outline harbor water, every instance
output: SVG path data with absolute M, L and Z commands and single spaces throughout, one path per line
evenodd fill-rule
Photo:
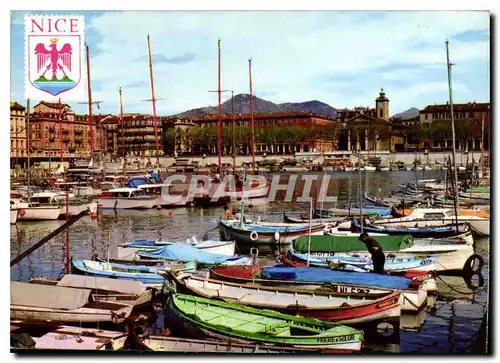
M 465 280 L 462 276 L 437 276 L 439 290 L 435 299 L 435 306 L 417 314 L 401 316 L 398 338 L 386 344 L 375 341 L 367 341 L 364 350 L 409 353 L 449 353 L 472 352 L 482 353 L 486 352 L 487 336 L 486 332 L 489 286 L 489 238 L 475 237 L 476 252 L 483 257 L 485 263 L 481 274 Z M 224 212 L 222 208 L 204 209 L 191 207 L 187 208 L 120 211 L 100 211 L 96 221 L 85 215 L 69 229 L 70 255 L 74 258 L 89 259 L 96 255 L 105 258 L 115 250 L 117 245 L 136 239 L 167 240 L 184 240 L 193 236 L 199 239 L 206 233 L 218 239 L 217 225 L 213 218 L 223 217 Z M 27 281 L 35 277 L 58 278 L 64 274 L 64 255 L 65 233 L 62 233 L 11 268 L 11 281 Z M 423 178 L 443 178 L 442 172 L 412 172 L 399 171 L 362 173 L 361 179 L 362 189 L 372 196 L 387 196 L 401 184 Z M 11 226 L 10 253 L 12 259 L 65 222 L 65 221 L 21 222 Z M 358 202 L 359 172 L 328 173 L 331 177 L 327 195 L 338 195 L 337 207 L 350 200 Z M 282 220 L 283 212 L 299 211 L 308 214 L 309 203 L 294 203 L 279 201 L 271 203 L 257 204 L 246 209 L 245 213 L 248 218 L 265 217 L 277 221 Z M 165 328 L 161 312 L 157 320 L 147 331 L 157 333 Z M 275 256 L 259 256 L 259 264 L 271 264 L 276 262 Z M 324 208 L 334 207 L 331 203 L 325 203 Z

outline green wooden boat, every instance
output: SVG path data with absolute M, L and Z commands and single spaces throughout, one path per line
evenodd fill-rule
M 362 251 L 366 252 L 366 245 L 358 239 L 358 235 L 353 236 L 349 235 L 344 236 L 338 235 L 310 235 L 311 243 L 310 252 L 313 253 L 351 252 L 356 251 Z M 413 237 L 410 235 L 388 235 L 386 236 L 376 236 L 376 240 L 381 246 L 384 251 L 397 251 L 402 249 L 411 247 L 413 244 Z M 303 235 L 293 241 L 293 247 L 294 251 L 302 253 L 308 253 L 308 245 L 309 235 Z
M 252 343 L 259 342 L 264 344 L 308 348 L 314 348 L 333 349 L 337 351 L 347 352 L 360 351 L 363 336 L 363 332 L 347 326 L 337 325 L 315 319 L 290 315 L 277 312 L 271 310 L 259 309 L 232 303 L 187 295 L 179 294 L 172 294 L 169 299 L 169 313 L 166 318 L 171 320 L 174 328 L 179 327 L 186 334 L 200 338 L 200 336 L 242 343 Z

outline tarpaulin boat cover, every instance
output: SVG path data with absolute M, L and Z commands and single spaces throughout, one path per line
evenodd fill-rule
M 137 254 L 142 257 L 158 259 L 174 260 L 186 262 L 190 261 L 194 261 L 205 264 L 222 264 L 222 263 L 244 259 L 244 256 L 227 256 L 204 251 L 192 246 L 192 245 L 185 243 L 174 243 L 174 244 L 148 251 L 138 251 Z
M 15 282 L 11 282 L 10 299 L 10 304 L 15 305 L 50 308 L 55 309 L 73 310 L 82 307 L 88 303 L 91 291 L 86 289 L 79 289 L 30 283 Z
M 310 252 L 315 253 L 323 253 L 361 251 L 367 251 L 366 245 L 358 239 L 360 236 L 347 236 L 311 235 L 311 243 Z M 413 237 L 410 235 L 389 235 L 387 236 L 376 236 L 372 237 L 379 243 L 384 251 L 397 251 L 402 249 L 411 247 L 413 244 Z M 294 240 L 293 245 L 293 249 L 300 253 L 307 253 L 309 237 L 308 235 L 303 235 Z
M 372 286 L 395 289 L 407 289 L 412 280 L 404 277 L 386 275 L 364 272 L 346 272 L 330 270 L 325 268 L 302 267 L 274 266 L 263 268 L 260 273 L 261 278 L 275 280 L 300 281 L 330 283 L 341 283 Z
M 57 286 L 77 288 L 81 288 L 106 291 L 127 294 L 133 294 L 137 295 L 143 293 L 147 288 L 145 285 L 138 281 L 120 280 L 115 279 L 91 276 L 68 274 L 63 277 L 62 279 L 57 282 Z
M 127 187 L 132 188 L 138 188 L 138 186 L 146 184 L 149 184 L 148 180 L 144 177 L 132 177 L 134 178 L 130 178 L 127 183 Z

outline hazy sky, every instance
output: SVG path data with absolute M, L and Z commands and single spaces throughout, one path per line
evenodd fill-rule
M 383 86 L 390 101 L 390 115 L 413 107 L 422 108 L 429 104 L 444 103 L 448 100 L 445 43 L 447 37 L 450 41 L 450 55 L 453 66 L 453 88 L 454 102 L 490 102 L 490 20 L 488 12 L 470 11 L 396 11 L 392 12 L 330 11 L 179 11 L 61 12 L 51 11 L 50 14 L 84 14 L 86 23 L 85 38 L 90 47 L 93 99 L 103 101 L 96 113 L 118 113 L 118 86 L 123 87 L 124 112 L 151 113 L 151 104 L 142 100 L 150 98 L 146 35 L 151 35 L 156 98 L 164 98 L 157 103 L 158 115 L 168 115 L 199 107 L 217 104 L 217 95 L 208 91 L 217 89 L 217 38 L 222 38 L 222 88 L 239 93 L 249 93 L 248 72 L 248 59 L 253 58 L 252 72 L 254 95 L 276 103 L 318 100 L 337 108 L 360 106 L 374 107 L 376 97 Z M 11 56 L 11 99 L 24 104 L 24 15 L 31 12 L 16 11 L 12 13 Z M 73 111 L 85 113 L 87 107 L 70 101 Z M 223 93 L 223 101 L 231 96 Z

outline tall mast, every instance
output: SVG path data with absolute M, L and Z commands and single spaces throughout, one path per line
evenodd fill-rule
M 156 111 L 156 101 L 154 91 L 154 86 L 153 73 L 152 62 L 151 47 L 149 33 L 147 36 L 148 51 L 149 65 L 150 80 L 151 90 L 151 97 L 153 112 L 153 122 L 155 131 L 156 151 L 157 165 L 159 166 L 160 165 L 159 158 L 159 148 L 158 129 L 158 125 Z
M 232 104 L 232 144 L 233 164 L 233 176 L 236 172 L 236 139 L 235 122 L 234 103 L 234 91 L 231 91 L 232 95 L 231 106 Z
M 481 135 L 481 156 L 480 160 L 481 160 L 480 170 L 481 174 L 480 178 L 481 180 L 484 176 L 484 149 L 485 151 L 484 144 L 484 114 L 482 114 L 482 118 Z
M 27 176 L 28 196 L 28 203 L 30 203 L 30 153 L 31 145 L 30 147 L 31 142 L 30 121 L 30 100 L 28 97 L 27 102 L 27 117 L 26 119 L 27 125 L 27 168 L 28 172 Z
M 119 91 L 119 104 L 120 120 L 121 140 L 121 151 L 123 162 L 123 173 L 124 175 L 125 165 L 125 160 L 124 141 L 124 126 L 123 113 L 122 94 L 122 90 L 120 86 Z
M 63 162 L 64 149 L 63 148 L 62 127 L 62 109 L 61 98 L 59 98 L 59 132 L 60 146 L 60 150 L 61 166 Z
M 455 212 L 455 223 L 458 229 L 458 215 L 457 217 L 459 201 L 458 185 L 458 181 L 456 165 L 455 137 L 455 128 L 453 108 L 452 90 L 451 73 L 451 69 L 452 65 L 449 59 L 449 41 L 447 40 L 445 41 L 446 47 L 447 66 L 448 76 L 449 99 L 450 105 L 450 111 L 452 131 L 452 158 L 453 168 L 454 186 L 455 196 L 454 200 Z
M 251 72 L 252 64 L 252 59 L 249 59 L 249 75 L 250 97 L 250 106 L 251 128 L 251 144 L 252 160 L 252 164 L 253 172 L 255 173 L 256 166 L 255 161 L 255 143 L 254 126 L 255 128 L 254 121 L 253 101 L 252 80 L 252 76 Z
M 90 66 L 90 62 L 89 49 L 88 44 L 85 44 L 86 52 L 87 75 L 87 81 L 88 103 L 88 110 L 89 134 L 90 150 L 90 154 L 91 160 L 93 159 L 94 147 L 94 134 L 93 127 L 92 104 L 92 98 L 91 85 Z
M 222 175 L 221 158 L 221 127 L 222 129 L 221 121 L 221 40 L 219 37 L 218 42 L 218 113 L 217 136 L 217 140 L 218 162 L 218 173 Z

